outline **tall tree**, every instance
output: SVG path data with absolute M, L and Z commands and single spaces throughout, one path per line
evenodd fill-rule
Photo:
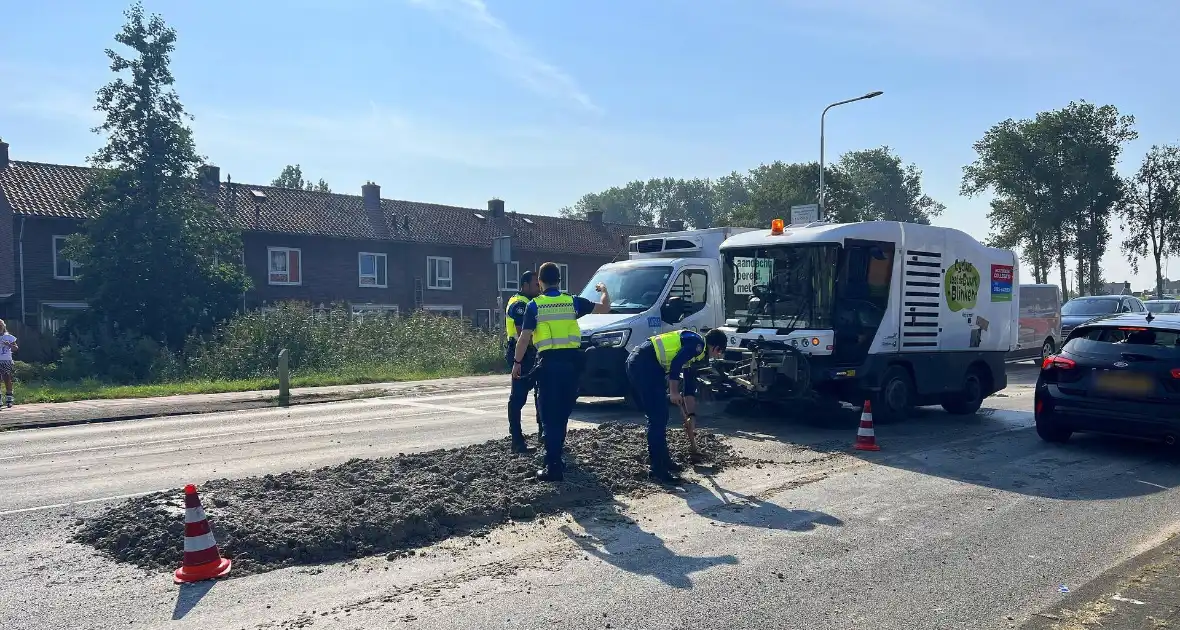
M 855 191 L 863 205 L 859 214 L 859 220 L 882 220 L 929 224 L 932 218 L 941 215 L 946 207 L 922 192 L 921 172 L 915 164 L 903 165 L 901 158 L 893 153 L 887 145 L 879 148 L 854 151 L 844 154 L 839 161 L 839 168 Z
M 1162 260 L 1165 256 L 1180 253 L 1180 147 L 1174 145 L 1152 146 L 1137 172 L 1124 183 L 1126 193 L 1118 209 L 1126 237 L 1121 245 L 1134 272 L 1138 273 L 1140 261 L 1150 256 L 1153 263 L 1157 297 L 1165 293 L 1165 279 Z
M 315 184 L 308 180 L 304 180 L 302 170 L 299 164 L 285 166 L 278 178 L 272 181 L 271 185 L 275 187 L 313 191 L 320 192 L 332 192 L 327 182 L 321 178 Z
M 89 323 L 115 335 L 138 334 L 178 349 L 192 330 L 206 330 L 235 311 L 238 300 L 250 283 L 240 263 L 240 235 L 197 186 L 196 171 L 202 160 L 197 154 L 169 66 L 177 35 L 158 14 L 147 18 L 138 2 L 125 12 L 126 22 L 114 39 L 133 54 L 129 57 L 108 48 L 106 54 L 116 78 L 98 91 L 96 109 L 106 117 L 94 132 L 107 135 L 107 143 L 89 159 L 98 172 L 79 202 L 89 217 L 69 244 L 68 255 L 81 264 L 81 284 L 90 301 Z
M 994 227 L 999 225 L 999 230 L 993 227 L 993 231 L 988 240 L 990 246 L 1008 249 L 1021 249 L 1021 257 L 1032 269 L 1034 280 L 1038 283 L 1047 283 L 1052 261 L 1048 245 L 1049 236 L 1038 230 L 1030 229 L 1026 222 L 1030 221 L 1034 215 L 1023 203 L 1004 197 L 997 197 L 990 202 L 989 220 Z M 1066 291 L 1066 287 L 1061 288 Z
M 749 203 L 731 218 L 732 225 L 753 226 L 766 226 L 774 218 L 790 219 L 791 206 L 814 203 L 819 177 L 819 162 L 803 163 L 786 163 L 777 161 L 751 170 L 747 180 L 750 193 Z M 841 171 L 826 167 L 825 172 L 825 219 L 834 222 L 849 222 L 859 220 L 859 200 L 851 184 Z

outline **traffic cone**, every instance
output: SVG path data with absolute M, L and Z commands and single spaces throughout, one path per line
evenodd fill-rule
M 858 431 L 856 441 L 854 445 L 854 450 L 871 451 L 879 451 L 880 447 L 876 443 L 870 401 L 866 400 L 863 407 Z
M 230 572 L 232 561 L 221 557 L 218 547 L 194 485 L 190 484 L 185 486 L 185 536 L 182 566 L 174 572 L 174 582 L 178 584 L 195 582 L 224 577 Z

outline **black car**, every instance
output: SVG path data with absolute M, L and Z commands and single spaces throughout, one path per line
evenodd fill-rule
M 1059 353 L 1044 359 L 1036 387 L 1034 407 L 1037 433 L 1043 440 L 1064 443 L 1073 432 L 1096 432 L 1159 439 L 1173 445 L 1180 436 L 1180 315 L 1124 312 L 1089 321 L 1075 328 Z
M 1137 313 L 1145 313 L 1147 309 L 1139 299 L 1130 295 L 1119 295 L 1115 296 L 1085 296 L 1077 297 L 1066 302 L 1061 308 L 1062 322 L 1062 338 L 1066 338 L 1073 328 L 1094 318 L 1122 312 Z

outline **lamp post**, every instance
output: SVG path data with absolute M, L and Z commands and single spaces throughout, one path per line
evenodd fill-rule
M 824 127 L 827 112 L 834 107 L 872 98 L 882 95 L 883 91 L 874 91 L 858 97 L 833 103 L 827 106 L 823 111 L 821 115 L 820 144 L 819 175 L 818 200 L 818 220 L 825 220 L 825 143 Z

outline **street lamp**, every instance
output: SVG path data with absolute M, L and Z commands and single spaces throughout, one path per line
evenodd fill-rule
M 820 146 L 819 175 L 818 200 L 818 220 L 824 220 L 825 212 L 825 185 L 824 181 L 825 177 L 825 146 L 824 125 L 827 112 L 834 107 L 859 101 L 874 98 L 883 94 L 883 91 L 874 91 L 864 95 L 854 98 L 833 103 L 827 106 L 823 111 L 821 115 Z

